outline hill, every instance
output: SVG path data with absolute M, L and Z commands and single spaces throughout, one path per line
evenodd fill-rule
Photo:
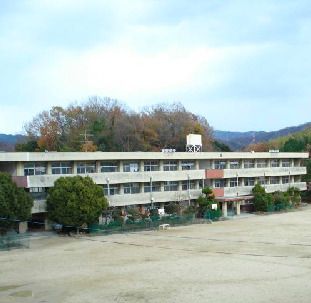
M 26 137 L 22 135 L 1 134 L 0 134 L 0 151 L 13 151 L 16 143 L 24 141 Z
M 227 145 L 233 150 L 241 150 L 248 146 L 248 145 L 265 141 L 269 141 L 276 138 L 286 136 L 302 131 L 306 129 L 311 128 L 311 122 L 306 123 L 301 125 L 284 128 L 276 131 L 267 132 L 263 131 L 234 132 L 226 131 L 214 130 L 214 135 L 215 139 L 222 142 Z

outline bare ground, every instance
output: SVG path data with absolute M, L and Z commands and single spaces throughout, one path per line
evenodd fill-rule
M 292 302 L 311 303 L 311 207 L 307 207 L 303 210 L 266 216 L 258 216 L 203 225 L 195 225 L 175 228 L 165 231 L 151 231 L 104 236 L 73 238 L 55 236 L 32 240 L 30 248 L 0 253 L 0 302 L 54 302 L 74 303 L 101 302 L 220 302 L 224 303 L 245 302 Z

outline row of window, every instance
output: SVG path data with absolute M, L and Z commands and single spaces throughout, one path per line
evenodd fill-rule
M 224 169 L 228 168 L 233 169 L 237 169 L 242 168 L 242 162 L 238 160 L 231 160 L 227 162 L 226 160 L 215 160 L 214 163 L 214 168 L 217 169 Z M 277 159 L 271 159 L 270 162 L 270 167 L 290 167 L 292 166 L 292 162 L 288 159 L 284 159 L 281 161 Z M 263 168 L 268 167 L 269 164 L 269 160 L 259 159 L 256 162 L 256 167 L 259 168 Z M 249 160 L 244 160 L 243 163 L 243 168 L 255 168 L 255 160 L 251 159 Z
M 243 167 L 241 160 L 232 160 L 228 161 L 224 160 L 215 160 L 213 168 L 216 169 L 224 169 L 228 168 L 233 169 L 245 168 L 245 169 L 249 168 L 282 167 L 292 167 L 292 161 L 288 159 L 284 159 L 281 161 L 277 159 L 268 160 L 260 159 L 255 160 L 253 159 L 243 160 Z M 123 161 L 123 172 L 137 172 L 141 170 L 146 171 L 160 171 L 160 160 L 148 160 L 143 163 L 143 168 L 140 165 L 140 161 Z M 47 173 L 47 164 L 42 162 L 32 162 L 24 164 L 24 175 L 43 175 Z M 74 173 L 73 168 L 73 162 L 51 162 L 51 170 L 52 174 L 70 174 Z M 99 164 L 99 172 L 105 173 L 108 172 L 117 172 L 121 170 L 119 161 L 101 161 Z M 79 174 L 96 173 L 96 165 L 95 161 L 90 162 L 77 162 L 77 173 Z M 163 171 L 178 171 L 178 160 L 168 160 L 163 162 Z M 195 170 L 195 161 L 188 160 L 184 160 L 180 162 L 181 170 Z
M 151 182 L 153 183 L 148 182 L 143 184 L 143 188 L 141 188 L 140 183 L 127 183 L 123 184 L 123 194 L 135 194 L 143 192 L 147 193 L 154 192 L 158 192 L 162 191 L 161 186 L 161 182 Z M 121 188 L 120 184 L 110 184 L 108 187 L 107 183 L 104 187 L 104 191 L 105 195 L 114 195 L 121 193 L 120 187 Z M 178 191 L 179 183 L 178 181 L 167 181 L 163 183 L 163 191 Z M 188 180 L 186 181 L 182 181 L 181 184 L 182 190 L 196 189 L 197 180 Z M 202 182 L 203 181 L 199 180 L 199 188 L 202 188 Z
M 278 176 L 274 176 L 270 177 L 260 177 L 256 178 L 256 179 L 252 177 L 248 178 L 243 178 L 244 180 L 244 186 L 253 186 L 257 183 L 262 184 L 260 185 L 265 185 L 272 184 L 270 185 L 276 184 L 280 184 L 280 181 L 282 184 L 286 184 L 290 183 L 290 177 L 288 176 L 276 177 Z M 228 187 L 233 187 L 242 186 L 241 179 L 235 178 L 230 178 L 227 183 L 227 180 L 223 179 L 215 179 L 214 182 L 214 187 L 216 188 L 220 188 L 227 187 L 228 183 Z
M 24 163 L 24 176 L 33 175 L 44 175 L 47 171 L 47 167 L 45 163 L 39 162 L 33 162 L 29 163 Z M 51 166 L 52 174 L 73 174 L 73 166 L 72 162 L 53 162 Z M 77 165 L 77 174 L 96 173 L 96 162 L 78 162 Z M 100 163 L 99 172 L 119 172 L 119 165 L 117 161 L 105 161 Z M 136 172 L 140 171 L 140 163 L 137 161 L 128 161 L 123 163 L 123 172 Z M 160 161 L 144 161 L 144 171 L 160 171 Z M 168 161 L 163 161 L 163 171 L 178 171 L 178 161 L 172 160 Z M 191 170 L 195 169 L 195 161 L 190 161 L 181 161 L 181 170 Z

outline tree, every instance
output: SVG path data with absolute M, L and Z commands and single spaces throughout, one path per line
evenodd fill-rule
M 266 193 L 265 188 L 263 187 L 258 183 L 257 183 L 252 190 L 252 192 L 254 196 L 254 206 L 256 211 L 268 211 L 269 207 L 273 205 L 272 195 Z
M 179 214 L 181 209 L 179 204 L 177 203 L 172 202 L 170 203 L 169 204 L 164 206 L 165 212 L 168 214 Z
M 81 226 L 85 224 L 89 225 L 96 222 L 104 209 L 106 209 L 108 205 L 106 198 L 104 197 L 103 190 L 100 186 L 96 185 L 90 177 L 73 176 L 75 177 L 61 177 L 55 182 L 54 187 L 49 190 L 47 201 L 47 208 L 49 219 L 63 225 L 76 227 L 78 231 Z
M 118 101 L 108 98 L 91 97 L 86 103 L 79 105 L 71 105 L 66 108 L 58 107 L 53 107 L 49 110 L 41 112 L 25 125 L 28 143 L 18 145 L 15 149 L 28 151 L 38 150 L 63 151 L 93 151 L 97 150 L 104 151 L 158 151 L 164 148 L 173 148 L 179 151 L 185 151 L 186 135 L 190 133 L 202 134 L 203 149 L 210 150 L 214 149 L 212 137 L 212 130 L 205 118 L 195 115 L 188 111 L 180 104 L 162 104 L 147 108 L 141 112 L 135 112 L 130 110 Z M 86 132 L 92 136 L 93 145 L 87 144 L 81 147 L 81 134 Z
M 33 201 L 30 195 L 23 190 L 22 188 L 18 188 L 12 180 L 10 175 L 6 173 L 0 173 L 0 218 L 1 216 L 0 225 L 0 232 L 6 232 L 6 230 L 13 227 L 16 221 L 24 221 L 28 220 L 31 216 L 31 209 L 33 205 Z
M 201 195 L 197 200 L 197 201 L 199 205 L 199 215 L 203 217 L 206 212 L 211 210 L 211 205 L 215 203 L 216 203 L 215 198 L 213 191 L 210 187 L 206 187 L 204 188 L 203 188 L 202 192 L 204 195 L 205 196 Z
M 301 202 L 301 197 L 300 190 L 298 188 L 294 187 L 289 187 L 287 191 L 287 196 L 290 204 L 291 203 L 293 206 L 297 207 Z

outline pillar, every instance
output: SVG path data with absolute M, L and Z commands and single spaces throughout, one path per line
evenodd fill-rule
M 159 162 L 159 169 L 160 171 L 164 171 L 164 162 L 165 161 L 161 160 Z
M 47 217 L 44 221 L 44 230 L 47 231 L 52 230 L 52 228 L 51 224 L 48 220 Z
M 139 164 L 139 171 L 142 172 L 144 171 L 144 161 L 140 161 Z
M 241 203 L 242 202 L 238 201 L 236 203 L 236 215 L 239 216 L 240 214 L 240 207 Z
M 73 166 L 73 174 L 77 174 L 77 163 L 78 162 L 74 161 Z
M 51 162 L 47 162 L 47 175 L 51 175 L 52 173 L 52 163 Z
M 178 171 L 181 171 L 182 169 L 182 164 L 181 166 L 182 162 L 181 160 L 178 160 Z
M 225 202 L 222 202 L 222 213 L 223 217 L 227 217 L 227 202 L 223 201 Z
M 22 162 L 17 162 L 16 175 L 19 176 L 24 176 L 24 166 Z
M 96 161 L 95 164 L 95 171 L 96 173 L 100 173 L 101 171 L 100 172 L 101 168 L 101 164 L 100 161 Z
M 199 160 L 195 160 L 195 169 L 198 170 L 200 169 L 199 162 Z

